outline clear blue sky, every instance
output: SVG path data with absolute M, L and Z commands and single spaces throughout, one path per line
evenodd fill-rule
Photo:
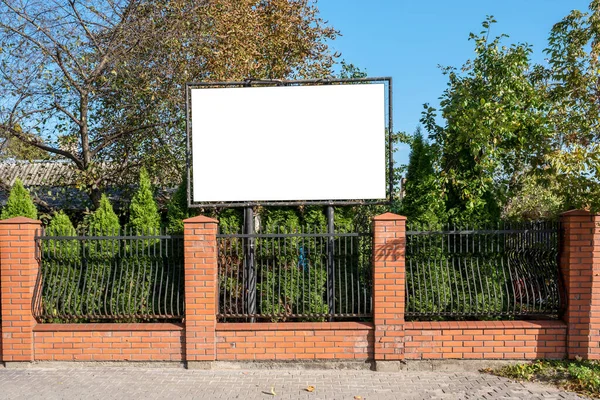
M 481 23 L 487 15 L 493 15 L 498 22 L 493 28 L 492 34 L 507 33 L 510 37 L 506 43 L 526 42 L 534 46 L 533 60 L 540 63 L 544 61 L 542 50 L 546 47 L 548 35 L 553 25 L 574 9 L 587 10 L 591 0 L 319 0 L 317 4 L 323 18 L 343 34 L 331 44 L 333 49 L 341 53 L 343 59 L 367 71 L 369 76 L 389 76 L 393 77 L 394 103 L 394 131 L 413 132 L 419 122 L 423 104 L 428 102 L 437 107 L 439 98 L 446 86 L 446 80 L 437 66 L 460 66 L 468 59 L 473 58 L 473 44 L 468 38 L 469 32 L 481 32 Z M 409 149 L 403 145 L 396 155 L 396 162 L 407 163 Z

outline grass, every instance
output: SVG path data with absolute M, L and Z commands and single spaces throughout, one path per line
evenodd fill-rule
M 579 393 L 588 396 L 596 398 L 600 398 L 600 363 L 595 361 L 586 361 L 582 360 L 570 361 L 553 361 L 539 360 L 533 362 L 506 366 L 490 371 L 492 374 L 518 380 L 549 382 L 567 390 Z

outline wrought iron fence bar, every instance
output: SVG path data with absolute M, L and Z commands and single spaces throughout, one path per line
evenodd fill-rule
M 264 314 L 254 314 L 242 313 L 236 314 L 228 313 L 218 313 L 216 317 L 223 318 L 251 318 L 251 317 L 264 319 L 281 318 L 281 319 L 288 318 L 327 318 L 331 316 L 335 318 L 365 318 L 372 317 L 372 313 L 340 313 L 332 314 L 326 313 L 322 314 L 308 313 L 277 314 L 266 315 Z
M 415 317 L 427 317 L 446 316 L 471 318 L 472 317 L 483 317 L 488 318 L 508 316 L 544 316 L 548 317 L 552 316 L 552 313 L 542 311 L 536 312 L 497 312 L 492 315 L 488 313 L 475 313 L 453 312 L 423 312 L 407 311 L 404 316 Z
M 559 235 L 560 227 L 557 223 L 535 223 L 499 223 L 496 230 L 489 227 L 447 226 L 442 229 L 421 229 L 416 225 L 410 225 L 407 234 L 406 261 L 406 298 L 407 302 L 406 317 L 417 318 L 486 318 L 540 316 L 556 318 L 564 307 L 558 262 Z
M 289 233 L 267 234 L 263 233 L 247 234 L 241 234 L 219 233 L 216 238 L 254 238 L 258 239 L 263 238 L 279 238 L 284 239 L 288 238 L 305 237 L 303 238 L 312 237 L 319 237 L 327 238 L 331 236 L 336 237 L 367 237 L 371 235 L 368 233 L 332 233 L 334 234 L 326 233 Z
M 539 230 L 535 229 L 524 230 L 514 229 L 508 230 L 447 230 L 429 231 L 407 230 L 406 233 L 407 236 L 418 236 L 441 235 L 456 235 L 499 234 L 508 234 L 531 233 L 551 233 L 555 232 L 555 229 L 543 229 Z
M 183 235 L 167 235 L 157 231 L 158 235 L 151 235 L 149 230 L 140 231 L 137 237 L 132 230 L 122 230 L 107 236 L 91 235 L 57 235 L 52 232 L 48 235 L 41 234 L 36 237 L 39 261 L 41 265 L 38 279 L 40 288 L 39 299 L 34 306 L 34 317 L 40 322 L 50 322 L 73 321 L 78 322 L 102 320 L 129 322 L 141 321 L 182 320 L 184 313 L 183 282 Z
M 145 235 L 139 236 L 135 235 L 119 236 L 121 235 L 107 236 L 100 236 L 92 235 L 88 236 L 84 235 L 76 236 L 64 236 L 40 235 L 35 237 L 36 240 L 40 239 L 45 240 L 110 240 L 139 240 L 162 239 L 183 239 L 183 235 Z

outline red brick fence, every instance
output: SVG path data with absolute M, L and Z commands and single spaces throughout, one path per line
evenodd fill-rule
M 568 305 L 563 321 L 423 322 L 405 322 L 405 266 L 404 262 L 406 218 L 389 213 L 374 218 L 373 323 L 350 322 L 278 323 L 218 323 L 216 318 L 217 282 L 217 221 L 201 216 L 186 220 L 184 238 L 186 311 L 183 323 L 95 324 L 38 324 L 32 314 L 32 305 L 39 266 L 35 256 L 35 234 L 41 223 L 24 217 L 0 221 L 0 270 L 1 326 L 0 359 L 7 364 L 38 361 L 170 361 L 185 362 L 190 367 L 208 367 L 212 361 L 237 360 L 327 360 L 332 361 L 373 360 L 379 363 L 433 359 L 520 359 L 580 357 L 592 359 L 600 359 L 600 218 L 583 211 L 571 211 L 562 216 L 563 236 L 560 262 L 565 284 Z

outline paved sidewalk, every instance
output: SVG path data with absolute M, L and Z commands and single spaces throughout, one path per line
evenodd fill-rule
M 326 399 L 363 399 L 369 400 L 380 399 L 579 399 L 578 395 L 562 392 L 550 386 L 528 383 L 524 384 L 485 374 L 473 373 L 419 372 L 414 371 L 391 373 L 364 371 L 320 370 L 212 370 L 206 371 L 177 368 L 88 367 L 84 368 L 56 368 L 0 369 L 0 399 L 217 399 L 305 399 L 309 400 Z M 315 386 L 314 392 L 310 393 L 304 390 L 309 386 Z M 272 386 L 276 396 L 270 394 Z

